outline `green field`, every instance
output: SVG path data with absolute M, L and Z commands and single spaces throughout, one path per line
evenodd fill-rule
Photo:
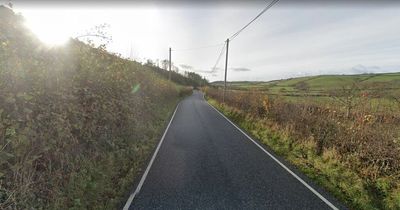
M 388 109 L 398 111 L 399 107 L 398 103 L 395 99 L 399 100 L 400 96 L 400 73 L 382 73 L 378 74 L 341 75 L 324 75 L 303 77 L 263 82 L 254 82 L 246 81 L 228 82 L 228 90 L 252 90 L 263 91 L 267 94 L 272 95 L 278 95 L 294 103 L 314 103 L 327 106 L 338 100 L 333 99 L 332 95 L 343 95 L 344 91 L 353 88 L 357 90 L 353 95 L 357 97 L 363 94 L 367 94 L 368 104 L 369 108 L 375 111 L 382 111 Z M 223 86 L 223 82 L 218 81 L 211 84 L 220 87 Z
M 380 74 L 371 74 L 349 75 L 326 75 L 303 77 L 263 82 L 252 82 L 248 81 L 228 82 L 229 89 L 249 90 L 248 89 L 266 90 L 272 93 L 291 92 L 292 94 L 306 92 L 298 87 L 301 83 L 305 83 L 309 93 L 321 93 L 344 88 L 348 88 L 354 84 L 356 84 L 362 88 L 370 90 L 379 89 L 400 89 L 400 73 L 382 73 Z M 211 83 L 217 86 L 222 86 L 224 82 L 219 81 Z

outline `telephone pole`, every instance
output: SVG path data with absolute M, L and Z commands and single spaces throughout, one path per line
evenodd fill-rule
M 225 67 L 225 71 L 224 84 L 223 99 L 223 103 L 225 103 L 226 86 L 227 74 L 228 58 L 229 40 L 229 37 L 226 41 L 226 52 Z
M 169 82 L 171 79 L 171 46 L 169 49 Z

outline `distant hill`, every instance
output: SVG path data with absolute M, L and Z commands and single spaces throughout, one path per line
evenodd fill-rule
M 240 81 L 228 82 L 229 89 L 247 90 L 251 89 L 268 91 L 272 93 L 277 93 L 282 92 L 295 94 L 300 91 L 304 91 L 306 90 L 316 94 L 320 92 L 324 92 L 337 89 L 347 88 L 355 84 L 362 89 L 371 90 L 386 90 L 390 92 L 394 91 L 399 92 L 400 86 L 400 72 L 396 73 L 387 73 L 369 74 L 347 75 L 325 75 L 302 77 L 264 82 Z M 223 86 L 223 81 L 211 82 L 211 85 L 218 86 Z

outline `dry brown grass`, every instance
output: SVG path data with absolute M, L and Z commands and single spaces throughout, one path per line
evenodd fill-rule
M 263 135 L 263 132 L 275 131 L 279 133 L 280 139 L 272 145 L 279 145 L 280 140 L 283 148 L 278 147 L 274 149 L 289 153 L 294 152 L 294 147 L 308 145 L 312 142 L 311 151 L 315 158 L 322 160 L 326 152 L 333 151 L 340 164 L 361 179 L 364 191 L 358 190 L 360 195 L 365 194 L 370 198 L 363 200 L 370 205 L 361 207 L 355 197 L 347 196 L 347 203 L 357 208 L 389 208 L 393 209 L 400 208 L 399 180 L 400 176 L 399 118 L 390 111 L 386 113 L 373 113 L 369 110 L 356 109 L 352 104 L 350 111 L 338 106 L 324 107 L 310 104 L 290 103 L 277 96 L 269 96 L 257 91 L 230 91 L 226 94 L 225 105 L 220 106 L 229 116 L 249 129 L 252 133 L 261 138 L 274 138 L 269 135 Z M 206 91 L 207 96 L 217 101 L 222 102 L 222 91 L 209 87 Z M 351 186 L 342 187 L 335 187 L 341 191 L 347 188 L 351 191 Z M 358 107 L 363 107 L 363 102 L 367 103 L 368 99 L 357 103 Z M 335 168 L 334 163 L 330 169 L 322 169 L 329 171 Z M 317 163 L 307 160 L 310 165 Z M 328 171 L 326 181 L 330 179 Z M 302 161 L 295 157 L 296 161 Z M 301 157 L 308 160 L 309 157 Z M 314 177 L 319 180 L 322 177 Z M 307 152 L 302 155 L 307 156 Z

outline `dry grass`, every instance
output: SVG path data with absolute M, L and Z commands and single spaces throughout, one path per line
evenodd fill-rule
M 212 88 L 207 88 L 206 93 L 223 112 L 278 153 L 284 156 L 300 168 L 308 175 L 323 185 L 350 206 L 359 209 L 400 209 L 400 160 L 398 122 L 399 118 L 390 112 L 375 115 L 364 110 L 354 110 L 350 113 L 342 112 L 342 107 L 325 107 L 314 105 L 288 102 L 279 97 L 272 97 L 256 91 L 230 91 L 225 98 L 225 104 L 221 104 L 222 91 Z

